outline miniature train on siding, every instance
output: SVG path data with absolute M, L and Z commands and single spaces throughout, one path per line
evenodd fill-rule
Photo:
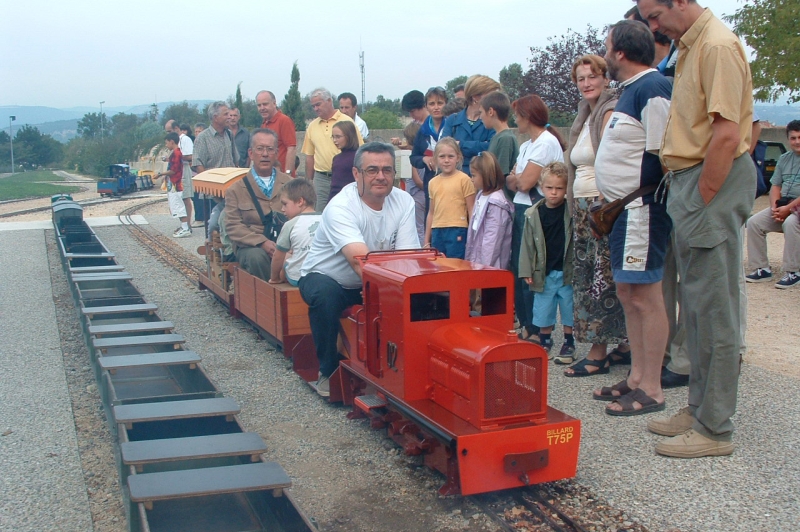
M 153 188 L 153 172 L 142 170 L 132 172 L 130 166 L 126 164 L 114 164 L 109 166 L 108 171 L 108 176 L 98 180 L 97 187 L 97 192 L 102 196 L 119 196 L 140 190 L 144 190 Z
M 439 491 L 443 495 L 480 493 L 575 477 L 580 441 L 580 421 L 547 405 L 548 357 L 541 347 L 519 340 L 513 328 L 513 277 L 510 272 L 445 257 L 432 249 L 375 253 L 363 257 L 363 304 L 349 308 L 340 319 L 340 352 L 347 357 L 331 377 L 330 401 L 352 406 L 349 418 L 369 418 L 372 428 L 384 428 L 408 455 L 422 455 L 426 465 L 441 472 L 447 478 Z M 209 290 L 234 313 L 254 325 L 291 360 L 295 371 L 312 386 L 318 378 L 318 364 L 308 321 L 307 308 L 296 288 L 286 284 L 273 285 L 253 276 L 233 263 L 225 263 L 217 233 L 198 251 L 206 256 L 207 272 L 199 277 L 200 288 Z M 241 169 L 217 169 L 197 175 L 193 181 L 195 191 L 222 198 L 228 186 L 247 172 Z M 477 313 L 472 304 L 478 297 L 482 303 Z

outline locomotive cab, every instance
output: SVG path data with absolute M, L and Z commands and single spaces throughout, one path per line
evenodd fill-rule
M 434 251 L 414 251 L 398 253 L 372 253 L 365 260 L 363 270 L 364 306 L 350 311 L 351 326 L 344 325 L 345 332 L 356 330 L 355 339 L 344 343 L 350 347 L 350 363 L 359 367 L 390 393 L 406 401 L 431 400 L 479 429 L 493 428 L 503 424 L 542 421 L 546 415 L 547 354 L 532 343 L 519 342 L 513 329 L 513 278 L 510 272 L 455 259 L 448 259 Z

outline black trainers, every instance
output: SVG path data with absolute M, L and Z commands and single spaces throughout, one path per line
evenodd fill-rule
M 553 343 L 552 338 L 548 340 L 540 343 L 541 347 L 548 353 L 548 360 L 552 360 L 553 359 L 553 355 L 551 352 L 553 347 Z
M 767 282 L 771 280 L 773 276 L 771 270 L 768 268 L 758 268 L 752 273 L 745 276 L 746 282 L 755 283 Z
M 781 280 L 776 283 L 775 287 L 779 289 L 786 289 L 800 286 L 800 272 L 786 272 Z

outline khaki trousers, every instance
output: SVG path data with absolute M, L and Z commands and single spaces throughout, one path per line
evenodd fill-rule
M 731 417 L 735 413 L 741 360 L 740 350 L 741 330 L 740 308 L 742 303 L 740 284 L 742 253 L 742 227 L 752 208 L 756 184 L 755 167 L 747 153 L 734 160 L 732 168 L 717 195 L 706 205 L 699 193 L 698 183 L 703 164 L 672 174 L 668 202 L 668 211 L 674 223 L 674 251 L 681 284 L 679 291 L 683 307 L 687 349 L 689 353 L 691 365 L 688 403 L 696 419 L 693 428 L 707 437 L 722 441 L 730 441 L 733 430 Z

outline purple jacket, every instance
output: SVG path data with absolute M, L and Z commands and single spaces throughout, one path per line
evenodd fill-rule
M 477 230 L 473 229 L 473 219 L 477 215 L 478 201 L 482 196 L 482 190 L 476 194 L 475 205 L 475 210 L 468 229 L 465 259 L 472 262 L 503 269 L 508 269 L 510 264 L 511 246 L 511 240 L 514 212 L 514 206 L 507 198 L 501 189 L 490 194 L 487 199 L 488 203 L 482 216 L 479 221 Z

